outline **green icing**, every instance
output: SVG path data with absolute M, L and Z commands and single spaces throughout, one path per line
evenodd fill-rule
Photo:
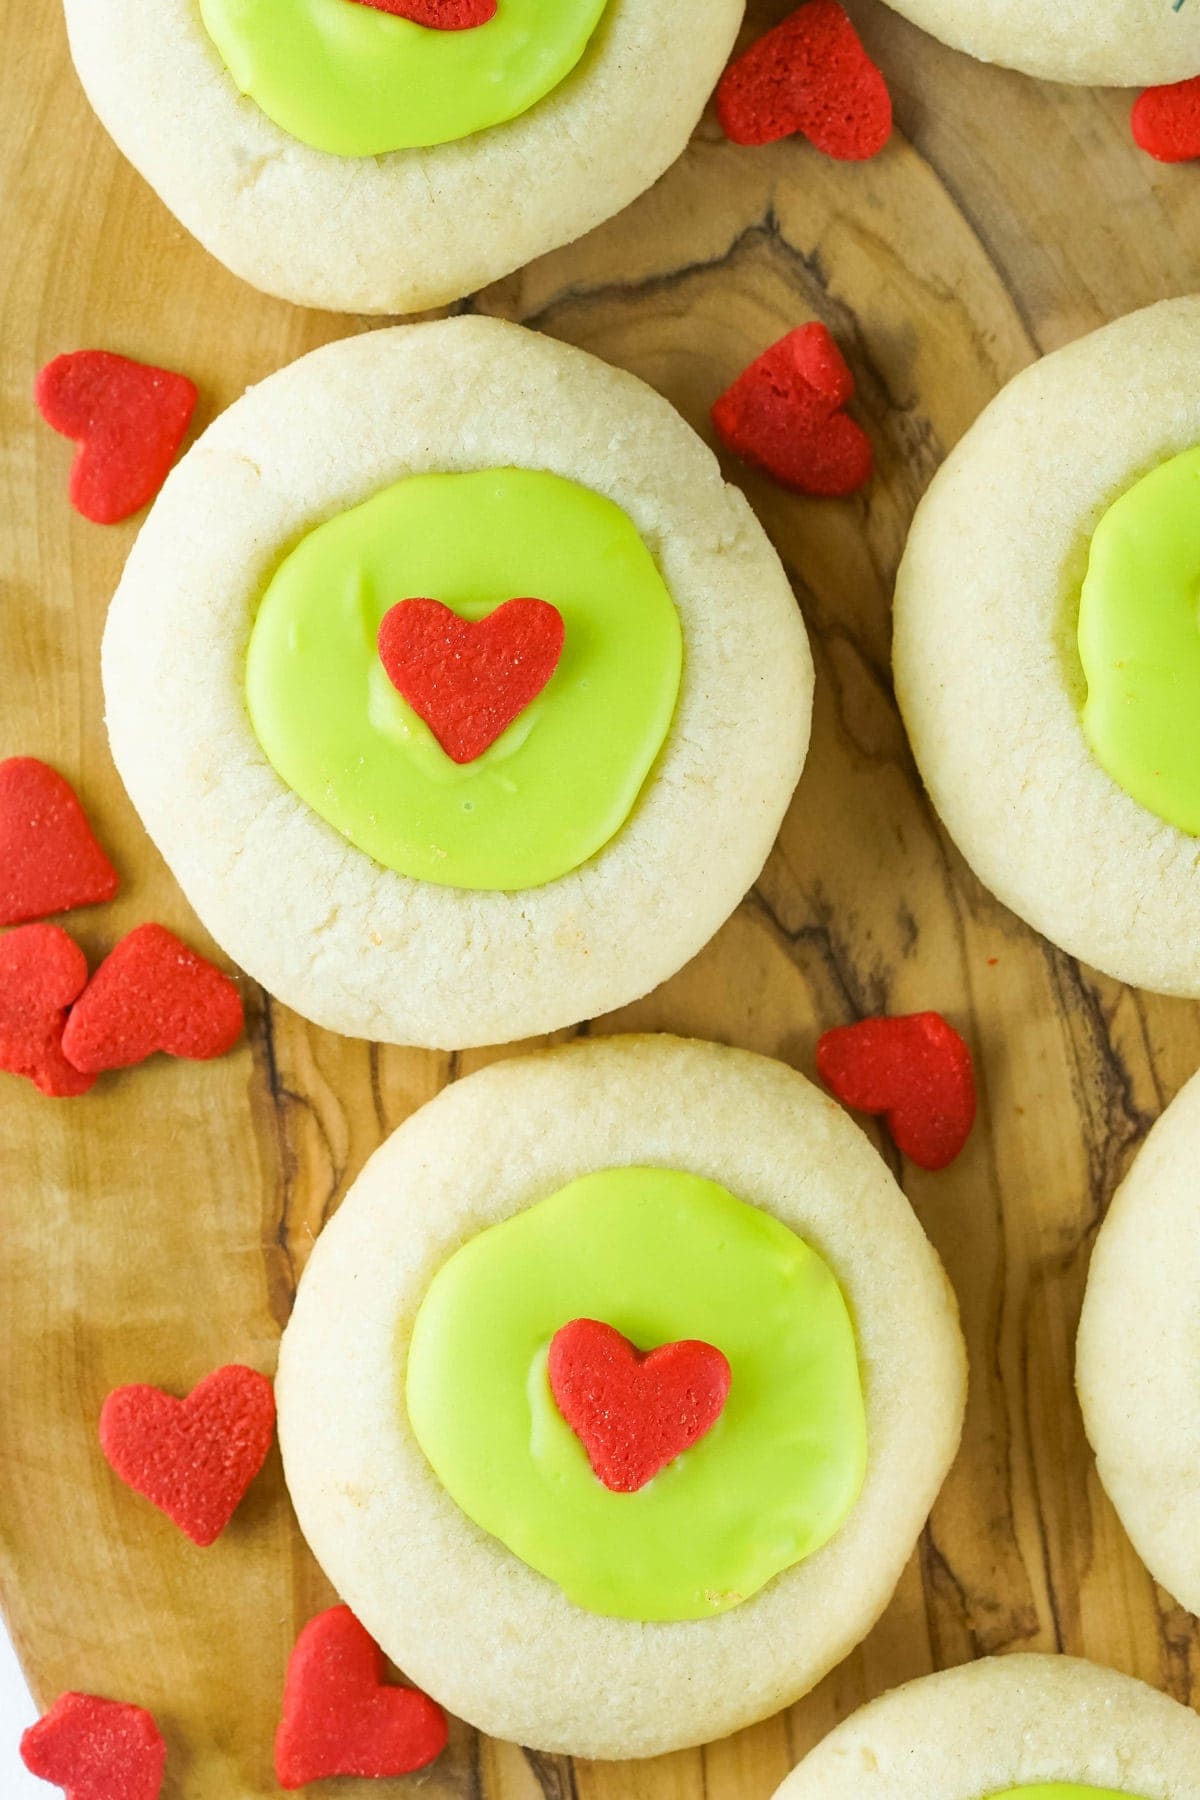
M 437 1476 L 466 1515 L 591 1612 L 646 1621 L 700 1618 L 729 1609 L 827 1542 L 848 1515 L 862 1489 L 867 1453 L 865 1416 L 853 1325 L 839 1285 L 825 1261 L 783 1224 L 706 1179 L 660 1168 L 619 1168 L 586 1176 L 469 1241 L 435 1274 L 414 1322 L 405 1394 L 412 1427 Z M 583 1447 L 557 1411 L 546 1373 L 548 1345 L 561 1325 L 581 1316 L 609 1322 L 644 1352 L 668 1341 L 697 1338 L 722 1349 L 732 1367 L 732 1388 L 722 1416 L 708 1434 L 635 1494 L 613 1493 L 593 1475 Z
M 1135 483 L 1109 508 L 1094 533 L 1079 611 L 1078 641 L 1088 692 L 1083 714 L 1084 733 L 1098 762 L 1131 797 L 1162 819 L 1191 835 L 1200 835 L 1200 447 L 1175 456 Z
M 354 844 L 391 870 L 438 884 L 476 890 L 517 890 L 549 883 L 584 863 L 614 837 L 628 817 L 668 733 L 679 690 L 683 642 L 677 612 L 652 557 L 627 515 L 611 501 L 560 477 L 524 469 L 410 476 L 309 533 L 282 563 L 262 598 L 247 650 L 246 689 L 251 723 L 269 760 L 286 784 Z M 397 600 L 433 597 L 475 620 L 512 597 L 535 596 L 556 605 L 566 624 L 563 656 L 548 686 L 479 759 L 456 766 L 389 681 L 375 647 L 380 620 Z
M 578 63 L 604 11 L 606 0 L 500 0 L 496 15 L 483 26 L 459 31 L 437 31 L 351 0 L 200 0 L 201 19 L 235 83 L 283 130 L 313 148 L 339 156 L 362 157 L 454 141 L 519 116 L 564 81 Z
M 1130 1796 L 1126 1792 L 1108 1789 L 1102 1790 L 1080 1784 L 1055 1782 L 1014 1788 L 988 1796 L 986 1800 L 1136 1800 L 1136 1796 Z

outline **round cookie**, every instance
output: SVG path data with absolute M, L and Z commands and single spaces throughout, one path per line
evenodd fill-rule
M 408 313 L 449 302 L 582 235 L 647 189 L 682 152 L 728 55 L 742 16 L 744 0 L 696 0 L 683 11 L 648 0 L 503 0 L 492 20 L 468 31 L 436 31 L 355 0 L 65 0 L 71 52 L 89 100 L 120 148 L 185 226 L 233 272 L 267 292 L 304 305 L 363 313 Z M 287 129 L 238 86 L 225 55 L 243 82 L 289 124 Z
M 451 1049 L 545 1032 L 630 1002 L 675 971 L 713 935 L 761 870 L 805 759 L 813 676 L 804 628 L 781 565 L 741 493 L 723 483 L 716 460 L 667 403 L 631 376 L 518 326 L 466 317 L 366 334 L 319 350 L 258 386 L 215 422 L 171 476 L 138 539 L 111 609 L 102 652 L 108 724 L 115 761 L 144 822 L 206 925 L 232 958 L 288 1005 L 334 1031 Z M 428 594 L 475 614 L 541 588 L 566 622 L 561 664 L 543 692 L 487 752 L 460 768 L 394 687 L 376 649 L 376 624 L 392 604 Z
M 1146 86 L 1175 82 L 1200 73 L 1200 20 L 1190 3 L 1173 9 L 1169 0 L 1107 0 L 1101 7 L 1092 0 L 887 0 L 893 8 L 947 44 L 988 62 L 994 62 L 1046 79 L 1079 84 L 1114 86 Z
M 283 1341 L 277 1385 L 286 1476 L 303 1531 L 335 1587 L 411 1679 L 481 1730 L 545 1750 L 608 1758 L 646 1756 L 715 1738 L 779 1709 L 810 1688 L 861 1640 L 889 1599 L 959 1443 L 966 1370 L 953 1297 L 937 1258 L 885 1166 L 839 1107 L 787 1067 L 748 1053 L 660 1036 L 591 1041 L 492 1066 L 450 1087 L 418 1112 L 375 1154 L 316 1246 Z M 747 1350 L 743 1323 L 718 1343 L 717 1315 L 742 1283 L 697 1275 L 697 1259 L 744 1271 L 749 1252 L 738 1216 L 770 1254 L 742 1297 L 747 1314 L 784 1324 L 772 1298 L 785 1238 L 810 1271 L 794 1294 L 789 1329 L 804 1329 L 814 1287 L 848 1311 L 865 1435 L 853 1493 L 844 1491 L 819 1549 L 783 1567 L 750 1594 L 712 1593 L 709 1617 L 657 1602 L 645 1623 L 622 1601 L 601 1612 L 578 1603 L 466 1512 L 444 1484 L 434 1377 L 468 1414 L 485 1465 L 498 1408 L 524 1415 L 525 1469 L 508 1467 L 465 1500 L 482 1509 L 506 1485 L 531 1516 L 543 1491 L 558 1494 L 559 1540 L 548 1553 L 586 1550 L 594 1514 L 625 1512 L 613 1528 L 655 1603 L 663 1597 L 657 1558 L 688 1555 L 723 1499 L 744 1509 L 731 1530 L 751 1560 L 778 1543 L 775 1511 L 755 1525 L 764 1432 L 782 1455 L 805 1443 L 809 1480 L 847 1447 L 834 1431 L 818 1431 L 824 1376 L 788 1405 L 792 1422 L 777 1430 L 775 1382 L 795 1379 L 783 1344 L 774 1360 L 772 1323 Z M 617 1315 L 599 1318 L 648 1350 L 694 1336 L 727 1355 L 733 1372 L 725 1411 L 712 1430 L 638 1492 L 610 1493 L 588 1472 L 579 1443 L 568 1468 L 565 1422 L 552 1426 L 543 1364 L 529 1346 L 601 1299 L 603 1280 Z M 714 1234 L 696 1213 L 662 1262 L 656 1201 L 647 1196 L 647 1230 L 597 1246 L 586 1227 L 611 1175 L 623 1189 L 637 1172 L 688 1184 L 725 1212 Z M 511 1354 L 512 1315 L 531 1306 L 525 1353 L 497 1395 L 476 1331 L 501 1365 Z M 505 1246 L 533 1231 L 547 1254 L 524 1257 L 530 1284 L 503 1278 Z M 463 1274 L 492 1288 L 472 1324 Z M 562 1286 L 561 1320 L 540 1292 L 549 1266 Z M 836 1331 L 818 1346 L 831 1369 L 841 1353 Z M 589 1197 L 562 1237 L 563 1209 L 578 1205 L 581 1188 Z M 755 1458 L 755 1482 L 741 1481 L 744 1453 Z M 594 1576 L 611 1546 L 598 1543 Z
M 1152 1130 L 1112 1202 L 1093 1254 L 1078 1338 L 1077 1383 L 1088 1437 L 1096 1454 L 1099 1476 L 1138 1552 L 1157 1581 L 1192 1612 L 1200 1614 L 1200 1190 L 1195 1173 L 1200 1153 L 1200 1076 L 1196 1076 L 1181 1090 Z
M 849 1717 L 806 1757 L 777 1790 L 776 1800 L 1125 1800 L 1197 1800 L 1200 1795 L 1200 1717 L 1142 1682 L 1085 1661 L 1066 1657 L 1016 1654 L 984 1660 L 917 1680 L 882 1696 Z
M 894 649 L 895 688 L 922 777 L 948 831 L 985 886 L 1053 943 L 1115 977 L 1158 992 L 1200 996 L 1200 635 L 1189 599 L 1200 569 L 1188 454 L 1200 443 L 1200 299 L 1184 297 L 1132 314 L 1040 361 L 1005 387 L 951 454 L 919 506 L 896 580 Z M 1190 807 L 1153 792 L 1161 752 Z M 1175 710 L 1168 719 L 1159 706 L 1169 689 Z M 1158 742 L 1167 723 L 1175 738 Z

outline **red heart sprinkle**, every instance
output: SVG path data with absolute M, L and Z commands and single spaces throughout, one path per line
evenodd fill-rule
M 584 1446 L 593 1472 L 606 1487 L 615 1492 L 634 1493 L 714 1427 L 725 1406 L 732 1379 L 730 1365 L 720 1349 L 696 1340 L 675 1341 L 643 1354 L 612 1326 L 590 1319 L 576 1319 L 556 1332 L 548 1352 L 548 1376 L 558 1410 Z
M 151 1714 L 140 1707 L 76 1693 L 65 1693 L 48 1713 L 22 1735 L 20 1756 L 32 1775 L 63 1787 L 66 1800 L 158 1800 L 168 1750 Z
M 882 1115 L 896 1146 L 919 1167 L 935 1171 L 948 1165 L 962 1151 L 972 1127 L 977 1106 L 971 1052 L 959 1034 L 935 1011 L 906 1016 L 872 1018 L 827 1032 L 819 1039 L 816 1059 L 819 1076 L 843 1104 L 860 1111 Z
M 284 1789 L 294 1789 L 318 1780 L 344 1775 L 380 1778 L 403 1776 L 432 1762 L 444 1749 L 449 1735 L 445 1715 L 434 1701 L 416 1689 L 384 1684 L 385 1662 L 381 1650 L 346 1606 L 337 1606 L 312 1619 L 300 1634 L 288 1664 L 281 1721 L 275 1739 L 276 1778 Z
M 811 0 L 763 36 L 727 69 L 718 87 L 716 101 L 719 121 L 726 135 L 738 144 L 761 145 L 800 132 L 819 150 L 840 160 L 864 160 L 880 152 L 892 133 L 892 105 L 884 77 L 867 54 L 845 10 L 834 0 Z
M 159 924 L 145 924 L 131 931 L 104 960 L 72 1011 L 63 1038 L 64 1054 L 76 1068 L 91 1074 L 137 1064 L 159 1051 L 177 1057 L 208 1061 L 229 1051 L 242 1033 L 243 1005 L 234 982 Z
M 31 924 L 0 937 L 0 1069 L 27 1077 L 45 1094 L 58 1097 L 79 1096 L 94 1086 L 94 1076 L 80 1073 L 64 1058 L 62 1043 L 69 1008 L 86 986 L 88 975 L 86 957 L 66 932 L 52 924 Z
M 469 763 L 484 753 L 546 686 L 559 663 L 565 639 L 562 616 L 551 604 L 535 598 L 512 598 L 478 621 L 466 620 L 435 599 L 411 598 L 394 605 L 384 617 L 378 632 L 378 651 L 389 679 L 431 731 L 444 751 L 458 765 Z
M 101 350 L 86 350 L 58 356 L 39 373 L 35 389 L 36 402 L 45 422 L 80 445 L 70 476 L 69 492 L 72 503 L 83 516 L 99 524 L 117 523 L 138 511 L 157 494 L 169 472 L 189 424 L 198 397 L 194 384 L 184 376 Z
M 1135 101 L 1131 115 L 1132 134 L 1139 147 L 1162 162 L 1173 163 L 1200 158 L 1200 75 L 1178 82 L 1148 89 Z
M 362 4 L 431 29 L 447 31 L 467 30 L 486 24 L 495 16 L 498 0 L 357 0 Z
M 712 420 L 722 442 L 731 452 L 766 471 L 785 486 L 815 496 L 845 496 L 862 487 L 872 474 L 872 446 L 863 429 L 842 410 L 854 392 L 854 378 L 825 326 L 814 322 L 791 331 L 756 359 L 712 406 Z
M 255 1370 L 231 1364 L 205 1377 L 184 1400 L 149 1385 L 136 1385 L 115 1389 L 104 1402 L 99 1423 L 100 1446 L 107 1461 L 122 1481 L 162 1510 L 196 1545 L 210 1546 L 224 1530 L 266 1458 L 275 1432 L 275 1406 L 272 1382 Z
M 111 899 L 119 886 L 117 874 L 94 836 L 75 793 L 66 779 L 40 760 L 16 756 L 0 763 L 0 925 L 11 925 Z

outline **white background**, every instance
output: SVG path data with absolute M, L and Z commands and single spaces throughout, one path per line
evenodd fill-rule
M 22 1732 L 37 1716 L 4 1630 L 0 1625 L 0 1792 L 6 1800 L 51 1800 L 55 1790 L 28 1774 L 20 1759 L 17 1746 Z

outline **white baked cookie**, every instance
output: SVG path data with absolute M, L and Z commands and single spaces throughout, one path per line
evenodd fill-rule
M 1142 1682 L 1085 1661 L 1064 1657 L 1019 1654 L 992 1658 L 920 1679 L 884 1695 L 848 1718 L 809 1754 L 777 1790 L 776 1800 L 983 1800 L 1032 1787 L 1040 1800 L 1044 1787 L 1060 1784 L 1143 1800 L 1200 1800 L 1200 1717 Z
M 1013 0 L 887 0 L 893 8 L 947 44 L 977 57 L 1055 81 L 1110 86 L 1147 86 L 1178 81 L 1200 73 L 1200 16 L 1190 0 L 1173 9 L 1171 0 Z
M 781 565 L 741 493 L 723 483 L 716 460 L 667 402 L 630 375 L 520 327 L 468 317 L 359 335 L 318 351 L 262 383 L 215 422 L 171 476 L 138 539 L 110 611 L 102 656 L 108 723 L 116 765 L 146 825 L 205 924 L 230 956 L 279 998 L 319 1024 L 352 1035 L 449 1049 L 549 1031 L 631 1001 L 673 973 L 709 939 L 760 873 L 804 761 L 811 709 L 812 667 L 803 626 Z M 246 647 L 262 594 L 285 554 L 317 526 L 412 474 L 510 468 L 560 475 L 619 506 L 682 634 L 682 681 L 662 746 L 626 821 L 598 853 L 558 879 L 517 892 L 442 886 L 380 866 L 287 787 L 263 751 L 247 711 Z M 435 745 L 434 785 L 455 773 Z M 363 711 L 379 699 L 364 683 Z
M 1191 1612 L 1200 1613 L 1200 1175 L 1200 1079 L 1198 1075 L 1179 1093 L 1153 1129 L 1112 1202 L 1093 1254 L 1078 1341 L 1077 1383 L 1088 1436 L 1096 1455 L 1099 1476 L 1138 1552 L 1156 1579 Z
M 282 1347 L 277 1388 L 286 1476 L 304 1534 L 340 1594 L 412 1680 L 481 1730 L 545 1750 L 605 1758 L 645 1756 L 716 1738 L 786 1705 L 811 1687 L 862 1639 L 887 1603 L 959 1444 L 966 1369 L 953 1296 L 936 1256 L 883 1162 L 839 1107 L 787 1067 L 745 1052 L 661 1036 L 590 1041 L 493 1066 L 453 1085 L 415 1115 L 374 1155 L 314 1250 Z M 434 1277 L 463 1245 L 527 1210 L 590 1171 L 667 1168 L 706 1178 L 786 1225 L 827 1262 L 850 1308 L 865 1412 L 867 1469 L 858 1501 L 825 1546 L 717 1616 L 653 1623 L 587 1611 L 473 1522 L 448 1495 L 419 1446 L 403 1398 L 414 1321 Z M 673 1297 L 674 1272 L 658 1271 L 662 1294 Z M 531 1283 L 544 1277 L 542 1261 L 527 1263 Z
M 1086 688 L 1076 636 L 1079 602 L 1092 533 L 1115 499 L 1167 459 L 1200 443 L 1200 298 L 1161 302 L 1089 335 L 1018 375 L 989 406 L 948 458 L 918 508 L 896 580 L 894 649 L 895 689 L 919 768 L 940 818 L 977 875 L 1005 904 L 1057 945 L 1111 975 L 1156 992 L 1200 996 L 1200 840 L 1157 816 L 1124 791 L 1094 756 L 1081 725 Z
M 339 156 L 300 141 L 239 90 L 205 25 L 199 0 L 64 0 L 72 55 L 90 101 L 120 148 L 187 228 L 230 269 L 257 287 L 300 304 L 362 313 L 407 313 L 449 302 L 576 238 L 630 203 L 680 155 L 730 52 L 745 0 L 693 0 L 684 8 L 651 0 L 609 0 L 580 61 L 562 81 L 521 115 L 453 141 L 375 155 Z M 415 33 L 423 28 L 345 0 L 292 0 L 311 14 L 335 49 L 347 33 Z M 430 34 L 449 41 L 471 33 Z

